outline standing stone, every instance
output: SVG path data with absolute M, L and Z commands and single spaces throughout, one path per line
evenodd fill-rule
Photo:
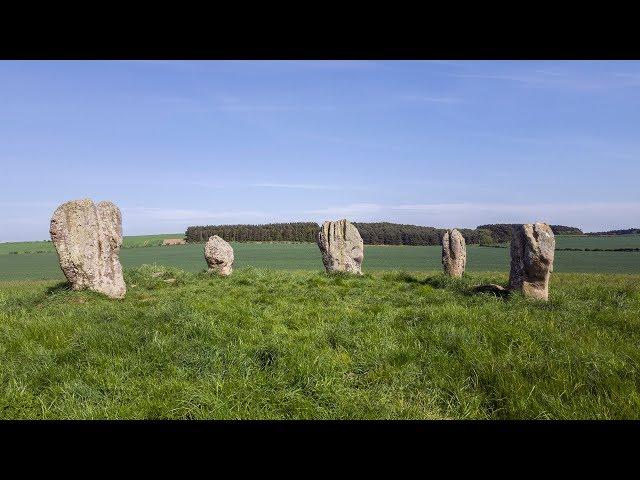
M 445 274 L 449 276 L 458 278 L 462 276 L 464 272 L 466 264 L 466 245 L 463 235 L 456 229 L 455 229 L 445 231 L 442 241 L 442 262 Z
M 345 219 L 337 221 L 328 221 L 324 222 L 317 236 L 317 243 L 321 251 L 323 263 L 327 272 L 334 272 L 338 271 L 358 274 L 362 274 L 361 267 L 363 261 L 364 249 L 363 241 L 356 227 Z
M 514 227 L 511 244 L 511 264 L 509 284 L 509 289 L 521 291 L 527 297 L 542 300 L 548 300 L 548 286 L 550 274 L 553 269 L 555 242 L 554 235 L 549 225 L 538 222 L 534 224 L 525 224 Z
M 205 259 L 209 268 L 209 272 L 215 272 L 223 276 L 227 276 L 231 274 L 233 269 L 234 255 L 233 249 L 230 244 L 217 235 L 209 237 L 204 250 Z
M 123 298 L 126 293 L 126 287 L 119 258 L 119 252 L 122 242 L 121 213 L 117 206 L 106 200 L 95 205 L 90 199 L 68 201 L 56 209 L 50 222 L 50 234 L 58 255 L 61 269 L 74 290 L 87 289 L 102 293 L 112 298 Z

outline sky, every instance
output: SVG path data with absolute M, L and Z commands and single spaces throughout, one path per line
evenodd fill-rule
M 186 226 L 323 220 L 384 221 L 428 226 L 473 228 L 484 223 L 528 223 L 538 221 L 579 227 L 586 231 L 640 227 L 640 61 L 583 61 L 0 61 L 0 242 L 49 239 L 49 221 L 57 205 L 75 199 L 111 200 L 122 210 L 124 235 L 185 232 Z

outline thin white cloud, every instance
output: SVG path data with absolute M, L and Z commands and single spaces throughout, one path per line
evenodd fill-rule
M 471 62 L 467 61 L 443 60 L 426 60 L 425 63 L 429 64 L 449 66 L 458 67 L 469 67 Z
M 200 66 L 232 66 L 253 67 L 257 69 L 265 69 L 277 67 L 298 67 L 348 69 L 380 67 L 384 65 L 380 62 L 367 60 L 118 60 L 117 63 L 123 63 L 167 67 Z
M 403 101 L 417 103 L 439 103 L 448 104 L 459 103 L 462 101 L 459 97 L 443 96 L 414 95 L 402 95 L 397 98 Z
M 588 136 L 552 135 L 551 134 L 544 137 L 535 137 L 516 135 L 508 135 L 492 132 L 468 132 L 467 135 L 473 137 L 492 139 L 492 141 L 522 143 L 540 147 L 551 147 L 555 150 L 559 147 L 568 148 L 575 151 L 585 151 L 592 157 L 597 155 L 605 159 L 609 157 L 624 159 L 640 159 L 640 144 L 636 143 L 623 142 L 592 135 Z
M 305 213 L 312 215 L 326 215 L 330 216 L 343 215 L 347 215 L 368 214 L 382 211 L 383 210 L 389 208 L 378 204 L 370 203 L 357 203 L 343 206 L 325 208 L 306 211 Z
M 264 182 L 249 183 L 235 182 L 212 182 L 204 180 L 184 181 L 185 182 L 167 180 L 165 183 L 174 186 L 179 183 L 206 188 L 218 189 L 229 188 L 235 189 L 248 188 L 252 189 L 256 188 L 261 189 L 290 189 L 313 190 L 334 190 L 344 188 L 346 188 L 338 185 L 321 184 L 301 183 L 286 183 Z
M 402 204 L 354 203 L 304 211 L 272 212 L 256 210 L 234 210 L 214 211 L 210 210 L 151 207 L 122 207 L 124 234 L 165 233 L 171 231 L 182 231 L 189 225 L 250 223 L 255 224 L 296 221 L 322 221 L 330 219 L 347 218 L 353 221 L 383 221 L 440 227 L 457 227 L 470 228 L 489 223 L 512 223 L 544 221 L 549 223 L 581 227 L 584 231 L 600 231 L 621 228 L 640 228 L 640 200 L 621 202 L 573 202 L 557 203 L 545 202 L 520 204 L 492 202 L 480 203 L 471 202 Z M 48 238 L 48 230 L 51 208 L 40 212 L 35 216 L 13 216 L 2 219 L 3 229 L 0 233 L 0 241 L 15 241 Z
M 543 70 L 524 71 L 499 73 L 451 73 L 446 75 L 453 78 L 485 80 L 494 80 L 506 82 L 511 82 L 533 87 L 544 87 L 588 91 L 606 89 L 634 87 L 640 86 L 640 76 L 635 73 L 605 73 L 591 74 L 576 72 L 567 72 Z
M 141 217 L 152 220 L 165 221 L 185 221 L 208 220 L 231 218 L 251 217 L 260 218 L 267 216 L 267 213 L 260 211 L 215 211 L 169 208 L 143 207 L 134 207 L 130 208 L 122 208 L 123 215 L 140 218 Z
M 309 184 L 285 183 L 258 183 L 250 185 L 252 187 L 263 188 L 286 189 L 292 189 L 315 190 L 330 190 L 342 188 L 338 186 L 334 185 Z
M 280 112 L 301 110 L 301 108 L 289 105 L 277 104 L 238 103 L 236 104 L 223 104 L 215 106 L 216 110 L 228 112 Z
M 538 73 L 543 75 L 547 75 L 559 77 L 563 77 L 567 76 L 567 73 L 558 71 L 543 70 L 539 69 L 538 70 L 534 70 L 535 73 Z
M 7 208 L 57 208 L 62 202 L 57 203 L 55 202 L 41 201 L 43 202 L 37 201 L 31 201 L 29 202 L 0 202 L 0 207 Z
M 195 112 L 226 112 L 230 113 L 263 112 L 322 112 L 333 111 L 337 109 L 336 105 L 326 104 L 310 104 L 274 102 L 266 102 L 259 99 L 248 99 L 226 94 L 201 94 L 192 96 L 172 95 L 165 95 L 125 96 L 129 102 L 139 102 L 140 100 L 176 110 Z
M 222 102 L 214 106 L 213 108 L 219 111 L 228 112 L 310 112 L 331 111 L 336 110 L 336 107 L 332 105 L 308 105 L 265 103 L 239 101 L 237 102 Z
M 547 203 L 518 204 L 502 203 L 442 203 L 385 205 L 374 203 L 359 203 L 307 211 L 308 215 L 332 217 L 340 216 L 362 221 L 386 221 L 443 227 L 452 225 L 471 228 L 480 224 L 493 223 L 511 223 L 543 221 L 553 224 L 561 224 L 581 227 L 590 231 L 630 225 L 640 221 L 640 201 L 625 202 Z
M 384 67 L 384 64 L 379 62 L 366 60 L 278 60 L 262 61 L 240 60 L 221 62 L 219 64 L 254 68 L 257 70 L 297 70 L 301 69 L 334 70 L 350 70 L 373 69 Z
M 525 204 L 493 203 L 470 203 L 451 203 L 429 204 L 411 204 L 392 206 L 387 208 L 402 210 L 429 211 L 466 211 L 470 210 L 483 211 L 488 210 L 494 212 L 533 212 L 545 210 L 552 210 L 558 212 L 568 212 L 588 210 L 615 209 L 631 209 L 640 213 L 640 202 L 603 202 L 573 203 L 547 203 Z
M 337 136 L 325 135 L 321 135 L 310 133 L 303 133 L 305 132 L 295 135 L 301 138 L 324 143 L 328 143 L 351 146 L 359 148 L 379 150 L 380 149 L 384 149 L 404 153 L 414 153 L 410 150 L 393 144 L 354 140 L 347 138 Z
M 519 75 L 497 74 L 461 74 L 455 73 L 453 74 L 448 74 L 448 76 L 459 78 L 471 79 L 494 80 L 508 81 L 524 83 L 535 83 L 544 82 L 544 79 L 537 75 Z
M 191 66 L 198 65 L 197 61 L 196 63 L 185 60 L 114 60 L 118 63 L 123 63 L 131 65 L 139 65 L 159 67 L 179 68 L 180 69 L 188 68 Z

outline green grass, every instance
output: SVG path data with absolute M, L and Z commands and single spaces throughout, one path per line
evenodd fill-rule
M 129 292 L 124 300 L 113 301 L 92 292 L 75 292 L 56 282 L 0 282 L 0 418 L 436 418 L 495 419 L 506 418 L 640 418 L 640 275 L 553 274 L 550 303 L 537 303 L 515 295 L 505 301 L 488 294 L 471 295 L 468 286 L 481 282 L 506 283 L 506 273 L 472 273 L 458 281 L 445 278 L 439 273 L 380 272 L 359 277 L 325 274 L 317 271 L 277 271 L 245 267 L 226 278 L 162 267 L 147 266 L 125 272 Z
M 139 247 L 158 246 L 162 245 L 163 240 L 171 238 L 184 239 L 184 233 L 176 233 L 174 234 L 159 234 L 153 235 L 131 236 L 125 236 L 123 239 L 123 248 L 134 248 Z
M 576 236 L 569 235 L 565 236 L 556 236 L 556 248 L 578 248 L 582 249 L 589 248 L 611 249 L 622 248 L 640 248 L 640 235 L 599 236 Z
M 627 248 L 640 248 L 640 235 L 598 236 L 558 235 L 556 238 L 556 248 L 599 248 L 604 249 Z M 30 242 L 10 242 L 0 243 L 0 255 L 9 254 L 41 253 L 46 252 L 56 252 L 53 244 L 49 241 L 34 241 Z M 163 240 L 169 238 L 184 238 L 184 233 L 176 233 L 174 234 L 163 234 L 136 236 L 125 236 L 123 239 L 123 248 L 130 248 L 156 246 L 160 246 Z
M 237 267 L 250 266 L 269 269 L 288 270 L 316 270 L 322 268 L 320 252 L 314 243 L 233 243 Z M 365 246 L 363 271 L 400 270 L 437 270 L 441 268 L 441 246 Z M 556 251 L 554 268 L 556 272 L 640 273 L 640 252 L 584 252 Z M 203 243 L 166 247 L 129 248 L 121 250 L 121 261 L 126 268 L 154 263 L 178 267 L 195 273 L 204 267 Z M 41 254 L 0 255 L 0 280 L 63 279 L 55 252 Z M 471 245 L 468 249 L 468 271 L 509 271 L 509 249 L 480 247 Z
M 30 242 L 6 242 L 0 243 L 0 255 L 13 254 L 36 253 L 55 252 L 55 247 L 51 241 L 32 241 Z
M 632 235 L 602 236 L 570 235 L 559 235 L 555 237 L 556 241 L 556 248 L 560 249 L 567 248 L 590 249 L 609 249 L 632 248 L 640 248 L 640 235 Z M 501 243 L 502 246 L 508 247 L 509 243 Z

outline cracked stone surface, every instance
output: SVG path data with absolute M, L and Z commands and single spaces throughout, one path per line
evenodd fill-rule
M 317 243 L 321 251 L 323 263 L 327 272 L 345 272 L 357 274 L 362 274 L 361 269 L 364 253 L 364 246 L 363 241 L 356 227 L 350 222 L 345 219 L 335 221 L 328 221 L 324 222 L 317 236 Z
M 230 244 L 217 235 L 210 237 L 205 245 L 204 251 L 205 259 L 209 268 L 209 272 L 214 272 L 226 277 L 231 274 L 233 270 L 234 252 Z
M 450 229 L 444 233 L 442 241 L 442 263 L 445 274 L 454 277 L 458 278 L 462 276 L 465 270 L 466 262 L 466 243 L 461 233 L 456 229 Z
M 552 229 L 545 223 L 538 222 L 534 224 L 524 224 L 513 228 L 513 237 L 511 243 L 511 264 L 509 284 L 509 289 L 521 291 L 527 297 L 542 300 L 548 300 L 548 291 L 550 274 L 553 270 L 553 266 L 555 247 L 555 239 Z
M 87 289 L 102 293 L 112 298 L 124 298 L 126 291 L 119 255 L 122 239 L 121 213 L 117 206 L 107 201 L 99 202 L 96 206 L 91 199 L 81 199 L 67 202 L 59 206 L 53 214 L 50 225 L 50 235 L 57 252 L 62 271 L 74 290 Z

